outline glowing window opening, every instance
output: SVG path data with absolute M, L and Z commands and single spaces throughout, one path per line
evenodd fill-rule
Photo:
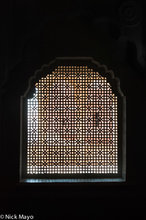
M 56 174 L 61 173 L 65 174 L 88 173 L 118 173 L 117 128 L 117 97 L 113 94 L 110 86 L 105 77 L 101 77 L 98 73 L 83 66 L 75 67 L 67 67 L 63 68 L 62 65 L 60 68 L 56 69 L 52 75 L 48 75 L 40 80 L 36 85 L 36 90 L 33 98 L 28 100 L 28 137 L 27 160 L 27 173 L 30 174 L 52 174 Z M 94 110 L 98 112 L 102 118 L 101 125 L 93 125 L 93 115 L 95 114 Z M 70 128 L 68 122 L 65 126 L 60 119 L 62 113 L 64 114 L 63 118 L 73 122 Z M 46 116 L 46 121 L 39 125 L 39 118 L 43 120 Z M 78 94 L 78 84 L 82 84 L 83 86 Z M 98 110 L 99 105 L 104 106 L 102 112 Z M 98 129 L 105 129 L 100 134 Z M 55 79 L 55 74 L 58 74 L 58 80 Z M 91 107 L 90 111 L 85 110 L 87 107 Z M 39 101 L 41 110 L 39 117 Z M 78 119 L 78 121 L 74 124 L 73 120 Z M 80 111 L 76 111 L 77 107 L 81 109 Z M 54 109 L 60 113 L 55 114 Z M 89 106 L 88 102 L 94 102 Z M 94 142 L 88 143 L 95 138 Z M 76 72 L 81 75 L 77 77 Z M 78 131 L 81 133 L 72 134 Z M 55 121 L 50 121 L 52 117 Z M 70 110 L 65 111 L 66 107 Z M 57 132 L 58 127 L 61 131 Z M 76 97 L 78 96 L 82 94 L 82 97 Z M 42 136 L 38 139 L 39 134 Z M 67 113 L 68 117 L 64 117 Z M 92 122 L 88 123 L 88 119 Z M 98 143 L 99 139 L 102 143 Z M 112 140 L 112 144 L 108 143 Z M 112 108 L 112 111 L 107 109 Z M 69 87 L 71 90 L 69 93 Z M 58 88 L 59 94 L 57 91 Z
M 41 180 L 53 182 L 53 178 L 59 182 L 67 181 L 71 178 L 77 182 L 81 179 L 84 181 L 100 181 L 98 180 L 112 181 L 117 178 L 117 182 L 125 179 L 125 163 L 124 159 L 125 153 L 123 132 L 124 128 L 122 121 L 125 120 L 123 112 L 124 106 L 121 101 L 123 97 L 118 91 L 119 87 L 115 87 L 111 80 L 108 74 L 102 74 L 94 68 L 84 64 L 80 65 L 73 64 L 71 65 L 64 65 L 60 64 L 49 70 L 45 69 L 45 74 L 39 76 L 34 80 L 32 80 L 31 86 L 35 86 L 33 90 L 33 95 L 28 96 L 28 91 L 24 97 L 22 103 L 27 103 L 22 105 L 27 109 L 22 121 L 24 121 L 27 115 L 27 121 L 21 131 L 25 131 L 26 136 L 22 135 L 24 140 L 21 157 L 22 164 L 21 173 L 21 178 L 31 182 L 32 181 L 40 182 Z

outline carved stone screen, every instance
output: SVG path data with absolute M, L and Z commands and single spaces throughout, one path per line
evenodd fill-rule
M 97 72 L 85 65 L 70 65 L 66 66 L 60 65 L 55 68 L 52 72 L 41 78 L 35 83 L 35 92 L 32 98 L 27 99 L 27 174 L 114 174 L 118 173 L 118 129 L 117 106 L 117 97 L 113 92 L 111 86 L 107 80 L 107 78 L 102 76 Z

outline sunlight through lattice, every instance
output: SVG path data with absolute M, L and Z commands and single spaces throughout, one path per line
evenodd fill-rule
M 85 66 L 58 66 L 53 72 L 42 78 L 35 85 L 35 93 L 32 99 L 28 99 L 27 104 L 27 174 L 65 174 L 102 173 L 100 174 L 114 173 L 118 173 L 118 147 L 117 140 L 118 136 L 117 125 L 117 98 L 113 92 L 111 86 L 107 81 L 106 77 L 102 77 L 99 73 Z

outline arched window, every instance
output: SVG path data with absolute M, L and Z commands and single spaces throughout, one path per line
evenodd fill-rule
M 21 125 L 21 181 L 38 181 L 42 182 L 65 181 L 80 181 L 84 182 L 91 181 L 125 181 L 125 98 L 122 93 L 119 86 L 119 80 L 115 78 L 113 72 L 107 70 L 106 66 L 102 65 L 90 58 L 58 58 L 37 72 L 30 80 L 29 88 L 21 99 L 21 108 L 22 112 Z

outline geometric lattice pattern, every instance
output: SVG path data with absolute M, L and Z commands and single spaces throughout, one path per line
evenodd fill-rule
M 34 174 L 99 174 L 118 173 L 118 146 L 117 141 L 118 136 L 117 123 L 117 97 L 113 94 L 111 86 L 107 81 L 106 77 L 102 77 L 99 73 L 86 66 L 74 66 L 59 66 L 45 77 L 40 79 L 35 85 L 35 93 L 32 98 L 27 100 L 27 174 Z

